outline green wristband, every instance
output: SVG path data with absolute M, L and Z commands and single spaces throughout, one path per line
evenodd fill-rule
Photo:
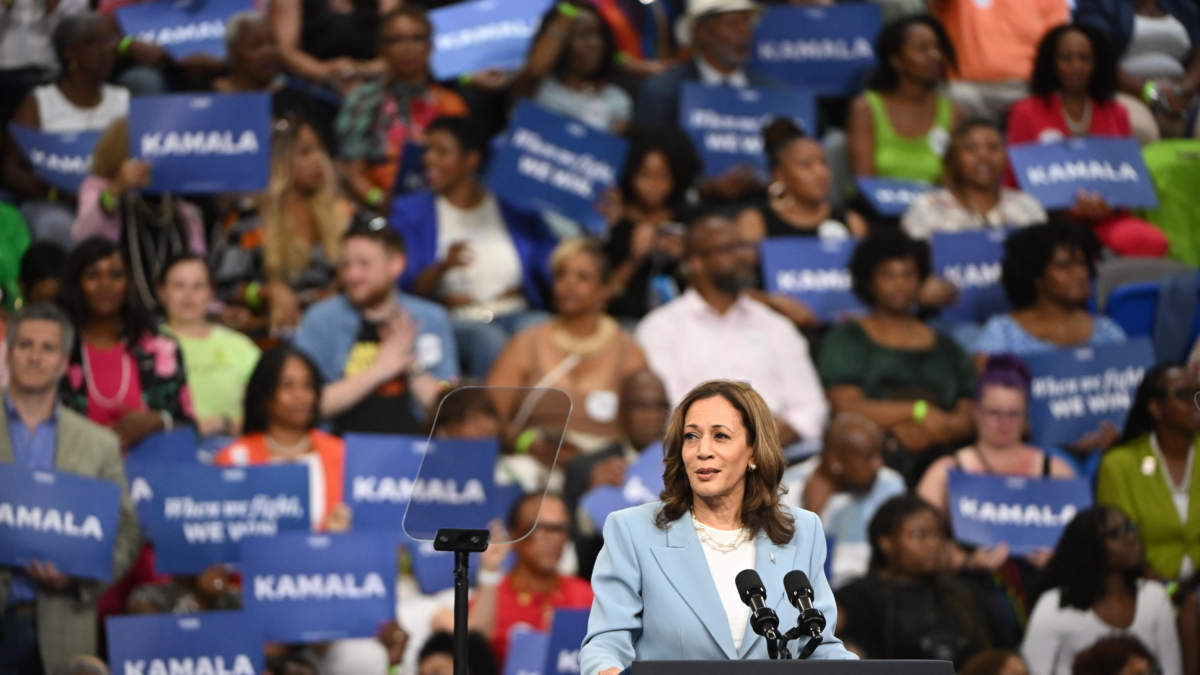
M 243 297 L 248 308 L 255 311 L 259 309 L 262 305 L 261 290 L 261 284 L 257 282 L 251 282 L 246 286 Z
M 1146 81 L 1142 89 L 1141 98 L 1146 104 L 1152 107 L 1158 104 L 1159 98 L 1159 92 L 1157 84 L 1152 81 Z
M 376 208 L 383 201 L 384 193 L 382 189 L 378 187 L 373 187 L 368 191 L 364 197 L 364 203 L 371 208 Z
M 130 35 L 126 35 L 118 44 L 118 55 L 125 56 L 134 40 L 134 36 Z
M 580 13 L 580 9 L 566 2 L 560 2 L 557 6 L 558 12 L 568 17 L 573 19 L 578 17 Z
M 105 213 L 113 213 L 116 209 L 117 204 L 115 198 L 105 188 L 100 194 L 99 200 L 101 207 Z
M 912 412 L 912 420 L 918 424 L 922 424 L 928 412 L 929 406 L 928 401 L 922 399 L 914 402 Z
M 517 454 L 527 454 L 532 446 L 538 439 L 539 435 L 537 431 L 533 429 L 527 429 L 516 438 L 514 445 L 514 452 Z

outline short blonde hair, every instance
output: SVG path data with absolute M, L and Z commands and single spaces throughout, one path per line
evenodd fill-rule
M 561 265 L 570 257 L 581 253 L 590 256 L 596 264 L 602 281 L 606 281 L 609 273 L 609 265 L 607 257 L 599 243 L 592 239 L 583 237 L 562 240 L 552 252 L 549 258 L 549 262 L 552 273 L 557 273 Z

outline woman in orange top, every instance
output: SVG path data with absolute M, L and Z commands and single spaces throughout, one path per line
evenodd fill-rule
M 216 464 L 220 466 L 245 466 L 275 463 L 302 462 L 309 466 L 310 488 L 310 515 L 315 530 L 343 533 L 350 528 L 351 512 L 343 501 L 344 447 L 343 440 L 314 428 L 319 418 L 318 407 L 323 382 L 317 368 L 307 356 L 289 345 L 264 352 L 248 382 L 244 406 L 244 436 L 217 454 Z

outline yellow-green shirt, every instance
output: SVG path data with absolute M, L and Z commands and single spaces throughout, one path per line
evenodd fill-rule
M 177 335 L 164 324 L 162 330 L 176 338 L 181 348 L 196 419 L 222 417 L 232 420 L 242 419 L 244 392 L 251 374 L 259 359 L 260 349 L 245 335 L 222 326 L 214 325 L 207 338 L 196 338 Z
M 942 171 L 942 158 L 949 144 L 951 126 L 953 122 L 953 105 L 947 97 L 938 95 L 937 114 L 933 125 L 925 135 L 917 138 L 909 138 L 899 135 L 889 119 L 882 96 L 877 92 L 869 90 L 864 94 L 871 110 L 874 129 L 874 155 L 876 176 L 889 179 L 919 181 L 931 184 L 939 184 Z

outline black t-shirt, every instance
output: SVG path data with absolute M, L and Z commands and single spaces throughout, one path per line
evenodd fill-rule
M 357 404 L 336 417 L 334 422 L 335 432 L 339 435 L 347 433 L 420 434 L 422 428 L 413 411 L 413 400 L 406 376 L 401 376 L 385 383 Z M 343 371 L 343 377 L 350 377 L 361 372 L 373 363 L 378 353 L 380 338 L 377 324 L 362 321 L 355 343 L 348 356 Z

